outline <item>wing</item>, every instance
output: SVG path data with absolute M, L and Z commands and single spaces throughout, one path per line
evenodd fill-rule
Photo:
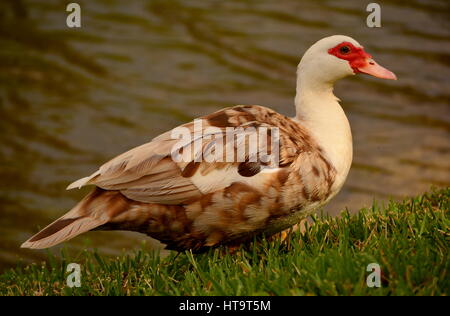
M 269 109 L 258 106 L 236 106 L 231 108 L 224 109 L 174 129 L 155 138 L 150 142 L 125 152 L 103 165 L 96 172 L 69 185 L 68 189 L 92 184 L 107 190 L 118 190 L 128 198 L 141 202 L 167 204 L 183 204 L 200 198 L 204 195 L 223 189 L 235 182 L 243 182 L 263 189 L 264 182 L 276 173 L 290 167 L 300 152 L 308 152 L 312 144 L 305 131 L 294 121 Z

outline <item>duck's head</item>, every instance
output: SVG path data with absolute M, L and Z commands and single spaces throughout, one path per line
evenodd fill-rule
M 304 55 L 299 65 L 299 74 L 303 74 L 307 76 L 314 77 L 315 81 L 321 81 L 325 83 L 333 83 L 337 80 L 348 76 L 363 73 L 379 78 L 397 80 L 396 75 L 392 72 L 376 63 L 370 54 L 365 51 L 363 47 L 357 41 L 350 37 L 341 35 L 334 35 L 320 40 L 310 47 Z

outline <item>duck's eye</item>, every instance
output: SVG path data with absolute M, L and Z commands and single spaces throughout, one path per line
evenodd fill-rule
M 351 50 L 349 46 L 344 46 L 340 47 L 340 53 L 344 54 L 348 54 L 350 51 Z

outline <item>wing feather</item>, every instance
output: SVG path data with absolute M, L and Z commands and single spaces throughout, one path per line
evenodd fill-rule
M 245 146 L 243 141 L 249 134 L 245 128 L 238 132 L 237 142 L 232 142 L 233 138 L 227 138 L 225 132 L 227 127 L 277 127 L 280 131 L 280 160 L 286 168 L 295 160 L 295 154 L 306 144 L 292 142 L 292 128 L 286 127 L 283 121 L 290 119 L 264 107 L 254 106 L 237 106 L 219 111 L 202 118 L 202 131 L 201 136 L 202 146 L 195 152 L 186 154 L 185 152 L 189 147 L 195 149 L 194 142 L 197 136 L 193 121 L 182 126 L 189 129 L 193 140 L 180 145 L 179 139 L 171 139 L 171 130 L 155 138 L 150 142 L 130 150 L 120 155 L 106 163 L 90 176 L 80 179 L 69 185 L 68 189 L 90 185 L 94 185 L 107 190 L 118 190 L 128 198 L 142 202 L 168 204 L 179 204 L 198 198 L 208 193 L 223 189 L 234 182 L 246 182 L 256 186 L 261 185 L 263 178 L 267 177 L 268 172 L 252 172 L 250 177 L 239 174 L 239 162 L 207 162 L 209 157 L 215 153 L 210 150 L 216 142 L 222 141 L 226 152 L 232 151 L 237 159 L 237 152 Z M 179 162 L 173 161 L 171 154 L 174 149 L 183 149 L 183 157 L 186 161 Z M 269 152 L 270 142 L 259 146 L 256 150 Z M 266 169 L 278 170 L 279 165 L 265 165 Z M 257 158 L 249 155 L 247 147 L 244 158 L 248 160 Z M 203 155 L 203 162 L 193 162 L 194 158 Z M 214 127 L 216 131 L 210 132 L 209 127 Z

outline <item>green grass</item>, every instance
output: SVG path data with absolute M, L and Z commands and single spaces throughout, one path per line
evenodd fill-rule
M 216 249 L 197 256 L 187 252 L 162 258 L 158 254 L 141 251 L 131 255 L 114 258 L 104 258 L 99 254 L 86 251 L 74 259 L 63 255 L 59 258 L 50 257 L 47 263 L 31 265 L 8 271 L 0 276 L 0 295 L 446 295 L 450 294 L 449 261 L 450 230 L 449 205 L 450 188 L 434 191 L 401 203 L 391 202 L 387 207 L 364 209 L 354 216 L 343 212 L 339 218 L 315 217 L 313 225 L 308 226 L 305 233 L 293 232 L 285 242 L 261 240 L 242 247 L 232 255 L 224 249 Z M 81 263 L 81 288 L 67 288 L 65 281 L 68 274 L 65 269 L 69 262 Z M 382 283 L 380 288 L 369 288 L 366 284 L 367 273 L 366 268 L 369 263 L 379 263 L 382 271 Z

